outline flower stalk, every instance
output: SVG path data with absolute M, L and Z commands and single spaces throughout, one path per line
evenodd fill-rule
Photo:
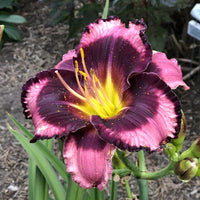
M 145 179 L 137 179 L 137 181 L 139 188 L 139 194 L 140 200 L 148 200 L 148 181 Z M 138 153 L 138 166 L 141 171 L 144 172 L 146 171 L 145 159 L 143 150 L 140 150 Z

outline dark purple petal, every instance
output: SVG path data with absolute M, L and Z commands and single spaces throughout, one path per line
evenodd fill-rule
M 103 85 L 105 81 L 105 77 L 109 74 L 111 74 L 115 85 L 121 87 L 120 84 L 127 85 L 127 80 L 130 75 L 134 72 L 139 72 L 144 71 L 151 60 L 152 53 L 151 48 L 145 37 L 144 33 L 146 29 L 146 25 L 144 24 L 143 20 L 139 21 L 138 19 L 135 23 L 130 22 L 129 27 L 130 28 L 126 28 L 124 24 L 116 17 L 113 17 L 106 20 L 99 19 L 96 23 L 92 23 L 88 26 L 87 26 L 83 35 L 79 47 L 76 49 L 78 54 L 80 46 L 84 49 L 86 66 L 90 72 L 90 68 L 94 69 L 97 76 L 100 80 Z M 81 70 L 81 59 L 79 54 L 78 58 L 74 58 L 78 60 L 80 68 Z
M 68 52 L 68 53 L 63 55 L 63 57 L 62 61 L 58 63 L 55 67 L 57 69 L 63 69 L 71 71 L 74 71 L 73 61 L 73 57 L 76 57 L 77 56 L 75 51 L 74 49 L 69 51 Z
M 34 138 L 32 142 L 36 141 L 38 139 L 55 137 L 61 137 L 64 133 L 65 135 L 71 132 L 75 132 L 80 128 L 84 127 L 88 124 L 89 116 L 87 116 L 82 112 L 70 106 L 70 104 L 82 104 L 81 100 L 75 97 L 64 88 L 54 71 L 56 70 L 49 71 L 45 71 L 37 74 L 35 78 L 30 79 L 23 87 L 22 98 L 22 104 L 24 108 L 24 113 L 27 118 L 32 118 L 36 130 Z M 69 84 L 73 89 L 80 93 L 77 88 L 76 80 L 74 76 L 74 72 L 65 70 L 58 70 L 62 76 Z
M 130 80 L 131 86 L 124 94 L 123 101 L 127 103 L 128 101 L 127 109 L 119 117 L 111 119 L 102 119 L 98 116 L 92 116 L 91 121 L 92 123 L 98 131 L 100 136 L 106 141 L 116 146 L 121 149 L 126 149 L 130 151 L 138 150 L 142 147 L 146 148 L 152 151 L 160 148 L 160 145 L 166 141 L 170 138 L 174 138 L 178 133 L 180 128 L 181 118 L 181 109 L 180 104 L 177 98 L 168 86 L 156 75 L 152 73 L 140 73 L 134 75 Z
M 158 52 L 158 53 L 153 54 L 152 61 L 149 65 L 146 71 L 147 72 L 153 72 L 157 74 L 163 80 L 173 89 L 175 89 L 179 86 L 183 86 L 185 90 L 189 89 L 189 88 L 184 82 L 182 78 L 181 66 L 177 64 L 177 63 L 176 59 L 168 59 L 166 56 L 166 54 Z
M 96 187 L 101 191 L 110 177 L 111 177 L 112 171 L 111 161 L 115 148 L 111 145 L 107 143 L 100 139 L 96 130 L 91 126 L 80 130 L 73 134 L 70 134 L 68 138 L 67 137 L 64 144 L 63 155 L 66 166 L 67 171 L 72 175 L 72 179 L 80 185 L 80 187 L 89 188 Z

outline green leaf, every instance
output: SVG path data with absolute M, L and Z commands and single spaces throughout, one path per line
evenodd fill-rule
M 35 183 L 34 196 L 34 200 L 40 199 L 43 200 L 48 200 L 48 185 L 45 178 L 38 167 L 36 169 Z
M 13 25 L 9 24 L 5 24 L 4 30 L 7 35 L 9 38 L 17 41 L 21 41 L 22 39 L 21 35 L 18 28 L 16 26 L 12 24 Z
M 42 155 L 44 155 L 46 159 L 50 160 L 49 161 L 52 165 L 58 172 L 66 182 L 67 183 L 68 183 L 69 175 L 66 171 L 66 168 L 64 163 L 62 162 L 40 141 L 37 141 L 34 145 L 41 151 Z M 33 135 L 24 127 L 12 116 L 9 113 L 8 115 L 10 118 L 14 123 L 25 135 L 29 140 L 32 139 Z
M 67 191 L 65 200 L 83 200 L 86 192 L 88 190 L 79 187 L 79 185 L 72 180 L 71 177 L 70 177 Z
M 91 198 L 91 200 L 104 200 L 105 198 L 104 194 L 105 195 L 104 189 L 103 191 L 101 191 L 96 188 L 93 188 L 89 189 L 89 190 Z
M 17 131 L 11 128 L 11 127 L 8 123 L 8 127 L 10 131 L 16 138 L 21 144 L 23 147 L 28 153 L 31 158 L 34 159 L 37 165 L 46 179 L 54 195 L 55 199 L 60 200 L 66 199 L 65 198 L 65 191 L 62 185 L 55 172 L 48 161 L 46 160 L 37 146 L 29 143 L 28 139 Z
M 14 15 L 8 14 L 4 12 L 0 12 L 0 21 L 10 23 L 16 23 L 14 24 L 25 23 L 26 21 L 27 20 L 23 17 L 19 15 Z
M 110 194 L 110 200 L 117 200 L 117 182 L 114 181 L 112 177 L 111 179 L 111 183 Z
M 12 5 L 12 1 L 14 0 L 0 0 L 0 9 L 9 8 L 7 9 L 12 9 L 13 8 Z
M 48 200 L 48 184 L 45 178 L 38 167 L 36 167 L 36 171 L 34 187 L 34 200 L 37 199 Z M 50 151 L 52 148 L 52 139 L 48 140 L 40 141 L 47 147 Z
M 36 169 L 37 167 L 35 161 L 31 158 L 29 158 L 28 169 L 28 199 L 30 200 L 34 200 L 34 191 L 35 185 Z

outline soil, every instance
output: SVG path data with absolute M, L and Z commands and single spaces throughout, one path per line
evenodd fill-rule
M 32 0 L 27 3 L 25 0 L 19 0 L 21 7 L 18 13 L 27 19 L 27 23 L 19 26 L 23 36 L 23 41 L 17 43 L 9 42 L 5 43 L 3 48 L 0 52 L 0 104 L 0 200 L 23 200 L 28 199 L 28 155 L 23 149 L 20 144 L 8 130 L 6 123 L 11 121 L 7 115 L 7 112 L 11 114 L 27 128 L 34 133 L 34 129 L 30 120 L 25 120 L 20 101 L 21 87 L 26 81 L 37 73 L 51 68 L 61 60 L 63 54 L 67 52 L 69 49 L 73 49 L 79 38 L 67 40 L 68 26 L 64 23 L 51 26 L 46 24 L 49 13 L 49 1 L 41 1 Z M 152 200 L 157 199 L 164 200 L 168 199 L 179 200 L 186 200 L 190 199 L 195 200 L 200 199 L 200 181 L 199 177 L 195 177 L 189 183 L 183 183 L 174 176 L 170 176 L 157 180 L 149 181 L 149 195 Z M 187 121 L 187 135 L 184 145 L 184 149 L 188 148 L 191 144 L 200 134 L 200 87 L 199 89 L 200 79 L 197 74 L 186 80 L 187 84 L 192 88 L 188 91 L 178 89 L 177 93 L 180 99 Z M 166 155 L 157 153 L 147 154 L 147 169 L 154 171 L 166 166 L 168 162 Z M 125 199 L 126 195 L 125 190 L 119 182 L 118 199 Z M 137 197 L 138 191 L 135 180 L 131 180 L 131 190 Z M 182 60 L 182 66 L 188 69 L 191 65 Z M 190 60 L 191 52 L 189 51 L 186 58 Z M 199 62 L 198 55 L 192 60 Z M 106 188 L 106 194 L 109 196 L 108 188 Z M 184 70 L 184 74 L 188 72 Z M 198 50 L 195 45 L 195 50 Z

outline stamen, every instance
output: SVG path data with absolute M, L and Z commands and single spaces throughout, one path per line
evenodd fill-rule
M 55 72 L 61 82 L 66 89 L 75 96 L 80 99 L 84 101 L 86 101 L 86 98 L 82 96 L 73 90 L 64 80 L 58 71 L 59 70 L 55 70 Z
M 89 80 L 90 82 L 91 80 L 91 78 L 86 67 L 86 66 L 84 58 L 84 53 L 83 48 L 80 48 L 80 52 L 82 61 L 83 68 L 85 73 L 86 73 L 87 77 Z
M 85 96 L 85 93 L 80 83 L 80 81 L 78 75 L 79 70 L 78 65 L 78 63 L 76 59 L 75 61 L 75 68 L 76 66 L 75 72 L 76 80 L 79 88 L 83 95 Z

